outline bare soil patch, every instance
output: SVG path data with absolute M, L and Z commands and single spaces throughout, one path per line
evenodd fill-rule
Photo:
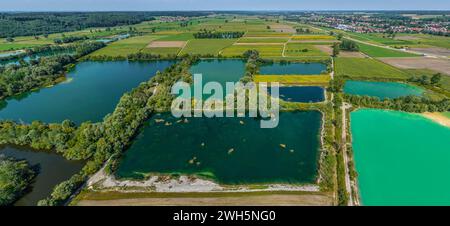
M 318 193 L 319 194 L 262 194 L 254 195 L 250 193 L 245 196 L 240 195 L 234 196 L 229 194 L 223 197 L 177 197 L 131 198 L 104 200 L 91 200 L 85 199 L 78 202 L 77 205 L 84 206 L 150 206 L 154 205 L 159 206 L 223 206 L 221 205 L 230 206 L 237 206 L 235 205 L 244 206 L 293 206 L 332 205 L 332 198 L 331 196 Z
M 327 53 L 328 55 L 332 55 L 333 51 L 332 47 L 328 45 L 314 45 L 314 47 L 322 51 L 323 52 Z
M 354 51 L 343 51 L 341 50 L 339 54 L 339 57 L 343 57 L 356 58 L 363 58 L 366 56 L 360 52 Z
M 443 73 L 449 75 L 450 75 L 450 60 L 433 58 L 421 57 L 413 57 L 409 58 L 404 57 L 400 58 L 378 58 L 382 61 L 395 67 L 406 69 L 428 69 Z
M 442 56 L 450 56 L 450 49 L 435 47 L 432 47 L 428 48 L 409 48 L 409 50 L 410 50 L 426 54 L 430 54 Z
M 147 48 L 151 48 L 162 47 L 172 48 L 176 47 L 179 48 L 183 47 L 186 43 L 186 41 L 152 41 L 147 47 Z
M 288 25 L 278 24 L 274 24 L 276 25 L 270 25 L 270 27 L 273 31 L 277 32 L 290 33 L 295 33 L 296 31 L 292 26 Z

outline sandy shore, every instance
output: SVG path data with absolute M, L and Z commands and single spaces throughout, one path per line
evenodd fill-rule
M 422 113 L 423 116 L 432 120 L 444 126 L 449 127 L 450 127 L 450 118 L 447 117 L 441 113 L 437 112 L 425 112 L 427 113 Z

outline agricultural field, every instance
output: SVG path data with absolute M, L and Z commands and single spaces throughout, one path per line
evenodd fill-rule
M 256 32 L 268 30 L 267 27 L 269 24 L 263 21 L 254 19 L 241 21 L 235 21 L 227 19 L 222 19 L 224 20 L 217 19 L 219 20 L 211 20 L 203 23 L 199 23 L 196 27 L 195 25 L 195 30 L 202 30 L 204 29 L 209 30 L 232 31 L 254 31 Z
M 248 50 L 255 50 L 259 51 L 260 55 L 263 57 L 282 57 L 283 45 L 233 45 L 222 50 L 221 53 L 224 56 L 231 57 L 242 56 L 243 53 Z
M 131 193 L 109 192 L 86 192 L 79 195 L 73 204 L 78 206 L 105 205 L 111 205 L 115 206 L 126 205 L 186 205 L 272 205 L 332 205 L 332 199 L 331 194 L 319 192 L 223 192 L 199 194 L 200 193 Z
M 180 53 L 180 55 L 187 54 L 199 54 L 203 55 L 208 54 L 216 55 L 223 49 L 227 47 L 232 45 L 236 40 L 234 39 L 195 39 L 188 41 L 187 45 L 184 47 Z
M 37 39 L 33 37 L 17 37 L 16 39 L 15 37 L 13 42 L 7 42 L 6 39 L 0 39 L 0 52 L 3 51 L 17 50 L 27 48 L 44 45 L 53 44 L 53 40 L 48 38 L 40 37 Z
M 149 47 L 142 49 L 140 52 L 153 54 L 156 55 L 168 56 L 169 55 L 176 55 L 180 52 L 181 48 L 173 47 Z
M 401 40 L 390 38 L 385 37 L 385 34 L 381 34 L 371 33 L 368 34 L 362 33 L 346 32 L 345 34 L 352 38 L 362 41 L 371 43 L 375 44 L 394 45 L 404 45 L 411 44 L 413 43 L 407 40 Z
M 335 37 L 327 35 L 295 35 L 291 37 L 292 42 L 293 41 L 330 41 L 335 40 Z
M 396 47 L 402 47 L 400 48 L 409 47 L 432 47 L 432 46 L 444 48 L 450 49 L 450 44 L 448 40 L 448 37 L 423 34 L 412 34 L 402 33 L 396 34 L 395 38 L 389 38 L 384 35 L 386 34 L 372 33 L 368 34 L 347 32 L 345 34 L 355 39 L 375 44 L 381 44 Z
M 120 57 L 125 57 L 130 54 L 136 53 L 140 51 L 145 48 L 151 42 L 161 37 L 162 36 L 151 35 L 147 35 L 145 36 L 141 36 L 133 37 L 115 42 L 102 49 L 99 50 L 91 54 L 91 56 L 99 56 L 104 55 L 113 57 L 122 56 Z
M 310 45 L 298 43 L 288 43 L 286 46 L 285 52 L 285 56 L 292 57 L 304 57 L 319 56 L 323 57 L 324 56 L 328 56 L 328 54 L 313 45 Z
M 292 36 L 292 34 L 286 33 L 281 33 L 268 30 L 266 31 L 249 31 L 244 34 L 244 37 L 288 37 L 288 38 Z
M 371 57 L 418 57 L 419 55 L 414 54 L 406 52 L 399 51 L 385 48 L 374 46 L 361 43 L 358 43 L 358 44 L 360 51 L 367 55 Z
M 290 39 L 287 37 L 243 37 L 238 40 L 238 43 L 285 43 Z
M 159 32 L 154 34 L 156 34 L 165 36 L 157 40 L 160 41 L 187 41 L 193 39 L 194 39 L 193 34 L 194 33 L 182 33 L 174 32 L 176 33 L 170 32 Z
M 329 82 L 331 78 L 329 75 L 256 75 L 254 79 L 256 83 L 257 82 L 278 82 L 284 84 L 308 85 L 328 85 Z
M 450 63 L 448 60 L 422 57 L 415 57 L 411 58 L 380 58 L 379 60 L 396 67 L 398 68 L 405 69 L 427 69 L 435 71 L 441 73 L 445 74 L 450 75 Z
M 335 71 L 337 76 L 345 76 L 357 78 L 368 78 L 366 79 L 375 78 L 398 79 L 404 79 L 408 78 L 408 74 L 401 70 L 389 65 L 374 59 L 366 58 L 344 58 L 338 57 L 335 61 Z

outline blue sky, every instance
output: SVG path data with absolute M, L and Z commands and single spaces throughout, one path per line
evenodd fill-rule
M 178 10 L 331 10 L 344 10 L 348 9 L 359 10 L 365 9 L 374 10 L 412 10 L 416 9 L 427 10 L 450 10 L 450 0 L 0 0 L 0 11 L 117 11 L 136 10 L 143 11 Z

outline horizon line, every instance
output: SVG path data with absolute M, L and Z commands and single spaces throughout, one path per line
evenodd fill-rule
M 218 10 L 210 9 L 202 9 L 200 10 L 76 10 L 72 11 L 68 10 L 6 10 L 0 11 L 0 13 L 26 12 L 331 12 L 335 11 L 346 12 L 370 12 L 389 11 L 393 12 L 398 11 L 415 11 L 422 12 L 420 11 L 427 12 L 431 11 L 440 12 L 450 12 L 450 9 L 318 9 L 286 10 L 273 10 L 269 9 L 265 10 L 255 10 L 233 9 L 222 9 Z

